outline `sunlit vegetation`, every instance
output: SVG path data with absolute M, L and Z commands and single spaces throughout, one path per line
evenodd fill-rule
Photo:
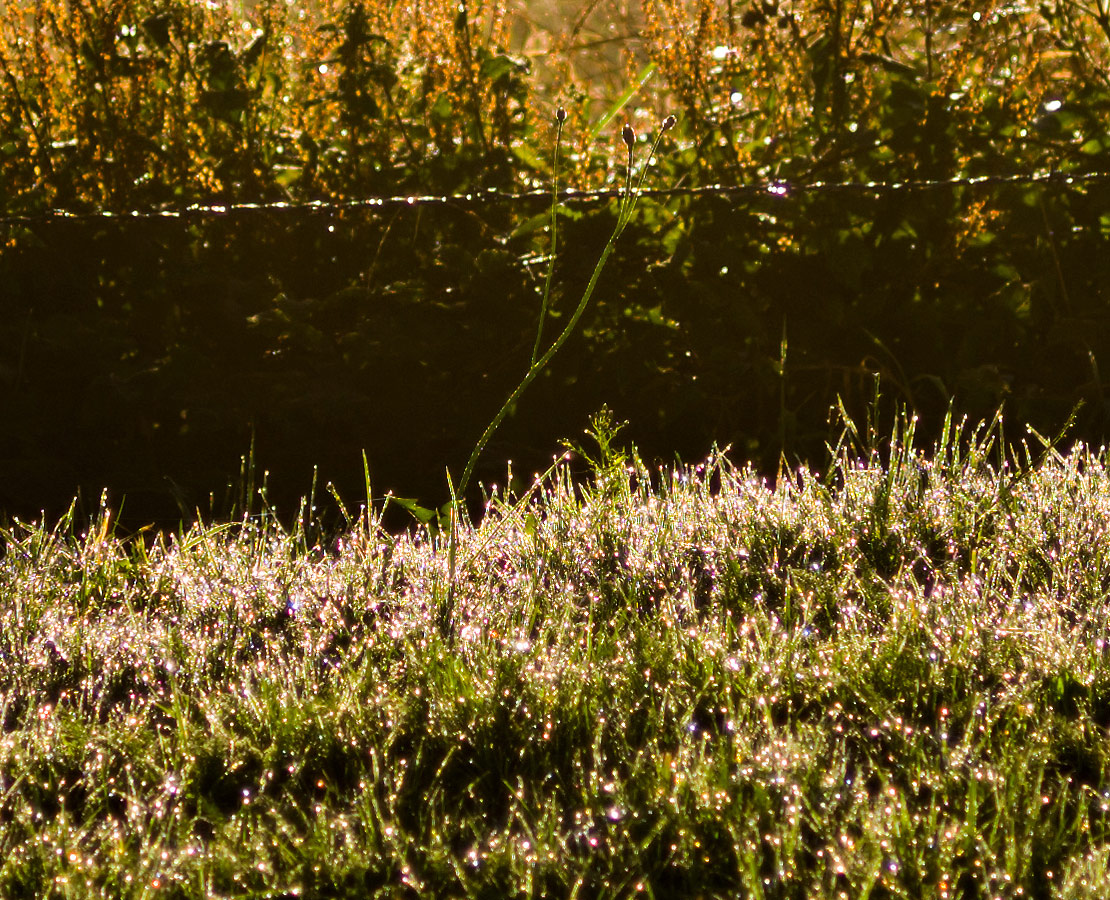
M 1080 436 L 1104 435 L 1110 415 L 1100 368 L 1109 354 L 1107 9 L 1068 3 L 758 3 L 658 0 L 625 10 L 641 29 L 609 55 L 627 90 L 589 81 L 575 42 L 589 12 L 566 33 L 539 40 L 525 11 L 505 2 L 43 0 L 0 10 L 0 350 L 0 503 L 39 504 L 41 491 L 117 477 L 98 514 L 3 518 L 0 565 L 0 897 L 1103 897 L 1110 893 L 1110 473 L 1105 452 L 1003 431 L 1002 418 L 968 429 L 951 410 L 1009 407 L 1015 421 L 1061 422 L 1081 399 Z M 558 426 L 612 395 L 663 435 L 652 454 L 626 449 L 607 412 L 593 419 L 591 443 L 529 483 L 487 486 L 507 455 L 492 442 L 469 485 L 486 492 L 484 515 L 373 494 L 370 471 L 471 471 L 496 425 Z M 308 500 L 297 514 L 250 485 L 221 509 L 213 496 L 249 436 L 297 461 L 353 463 L 373 439 L 361 506 L 341 478 L 327 517 Z M 555 108 L 568 186 L 633 185 L 637 138 L 678 117 L 647 184 L 680 189 L 729 184 L 740 193 L 650 197 L 636 204 L 481 204 L 473 196 L 548 187 Z M 831 402 L 857 410 L 879 371 L 889 391 L 864 429 L 848 425 L 820 463 Z M 171 495 L 177 528 L 119 524 L 119 484 L 128 498 Z M 460 195 L 452 204 L 338 211 L 326 204 L 376 195 Z M 675 438 L 735 442 L 698 465 L 658 466 Z M 502 404 L 532 353 L 527 380 L 559 350 L 524 402 Z M 240 219 L 189 206 L 277 203 Z M 884 437 L 872 427 L 880 406 L 910 409 Z M 422 523 L 400 534 L 385 519 L 402 508 Z M 913 412 L 933 413 L 935 444 L 921 439 Z M 100 217 L 111 212 L 180 213 L 180 218 Z
M 560 25 L 547 3 L 349 0 L 231 2 L 46 0 L 6 4 L 0 14 L 0 340 L 1 499 L 25 514 L 60 513 L 78 488 L 94 501 L 105 484 L 137 514 L 172 524 L 223 491 L 252 439 L 288 509 L 316 467 L 349 494 L 361 484 L 360 450 L 367 450 L 378 482 L 421 498 L 441 489 L 443 465 L 459 467 L 531 353 L 551 237 L 543 194 L 551 183 L 556 108 L 565 108 L 561 185 L 575 191 L 624 183 L 622 125 L 634 126 L 642 159 L 663 116 L 678 117 L 646 184 L 650 189 L 732 187 L 735 192 L 644 198 L 575 337 L 532 389 L 535 410 L 519 406 L 477 474 L 490 481 L 509 457 L 540 468 L 550 448 L 604 402 L 628 419 L 649 459 L 697 458 L 717 440 L 768 474 L 780 458 L 819 458 L 829 409 L 839 396 L 858 415 L 878 371 L 889 396 L 936 429 L 951 399 L 975 421 L 1005 403 L 1013 419 L 1053 433 L 1080 402 L 1076 434 L 1097 447 L 1108 431 L 1110 180 L 1108 16 L 1098 3 L 769 2 L 658 0 L 620 4 L 574 4 Z M 569 197 L 551 297 L 551 333 L 574 310 L 615 219 L 615 203 L 585 202 Z M 379 195 L 459 198 L 443 205 L 336 208 L 327 205 Z M 181 213 L 181 218 L 61 218 L 56 211 Z M 277 204 L 264 212 L 187 212 L 246 203 Z M 536 191 L 539 202 L 484 202 L 513 191 Z
M 828 3 L 653 0 L 628 5 L 622 30 L 606 31 L 601 22 L 613 11 L 588 9 L 552 31 L 538 28 L 530 4 L 504 0 L 396 2 L 355 0 L 189 2 L 185 0 L 41 0 L 0 10 L 0 163 L 3 210 L 146 208 L 190 202 L 355 196 L 529 186 L 546 173 L 545 150 L 535 142 L 559 102 L 576 112 L 566 124 L 578 186 L 612 180 L 620 149 L 599 128 L 624 86 L 639 85 L 623 113 L 642 127 L 676 111 L 687 181 L 736 183 L 761 178 L 913 180 L 1051 169 L 1080 172 L 1105 165 L 1110 151 L 1097 111 L 1107 102 L 1107 11 L 1066 0 L 1034 5 L 997 0 L 975 5 L 894 0 Z M 621 80 L 598 81 L 588 63 L 601 55 Z M 966 219 L 972 234 L 986 228 L 990 217 Z M 600 48 L 584 55 L 582 42 Z
M 446 630 L 434 615 L 448 573 L 444 536 L 421 530 L 399 537 L 382 532 L 376 511 L 351 512 L 351 523 L 324 542 L 305 524 L 288 530 L 263 511 L 232 525 L 198 525 L 173 537 L 119 536 L 106 514 L 78 534 L 72 524 L 15 526 L 4 533 L 0 643 L 0 895 L 21 896 L 403 896 L 1100 897 L 1110 885 L 1108 616 L 1110 479 L 1103 456 L 1079 447 L 1063 455 L 1034 441 L 1015 458 L 1003 452 L 1001 428 L 951 429 L 924 453 L 910 423 L 884 440 L 847 431 L 826 472 L 785 471 L 775 486 L 715 455 L 699 466 L 649 471 L 600 418 L 590 477 L 575 486 L 564 463 L 519 498 L 495 491 L 484 519 L 461 534 L 454 617 Z

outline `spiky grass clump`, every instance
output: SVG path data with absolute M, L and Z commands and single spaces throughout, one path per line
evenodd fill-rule
M 496 497 L 479 526 L 460 525 L 453 632 L 442 635 L 434 597 L 448 571 L 445 546 L 419 533 L 393 538 L 368 518 L 325 549 L 269 520 L 200 528 L 154 543 L 118 540 L 106 526 L 82 535 L 33 525 L 7 532 L 0 584 L 4 615 L 0 628 L 0 896 L 749 896 L 753 897 L 1106 896 L 1108 877 L 1110 674 L 1106 645 L 1110 572 L 1110 478 L 1104 456 L 1081 449 L 1011 468 L 991 453 L 992 431 L 942 441 L 928 457 L 913 450 L 909 428 L 884 455 L 840 456 L 824 476 L 800 470 L 773 486 L 718 457 L 677 471 L 649 471 L 602 428 L 592 483 L 576 488 L 562 466 L 520 507 Z

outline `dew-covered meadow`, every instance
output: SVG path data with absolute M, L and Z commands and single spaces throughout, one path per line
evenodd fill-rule
M 19 524 L 6 528 L 0 574 L 0 897 L 64 897 L 1104 897 L 1110 887 L 1110 660 L 1108 656 L 1110 477 L 1104 452 L 1047 449 L 1035 439 L 1007 454 L 999 422 L 975 430 L 950 427 L 930 446 L 903 425 L 885 440 L 847 430 L 825 469 L 783 471 L 773 484 L 717 454 L 699 465 L 655 469 L 605 440 L 583 479 L 564 461 L 525 492 L 494 492 L 478 524 L 460 523 L 452 585 L 445 534 L 424 528 L 389 534 L 376 507 L 327 534 L 262 513 L 163 535 L 120 535 L 106 512 L 90 526 Z

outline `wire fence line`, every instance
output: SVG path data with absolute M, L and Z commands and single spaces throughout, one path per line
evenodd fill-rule
M 76 211 L 54 209 L 28 214 L 0 215 L 0 225 L 31 225 L 63 221 L 88 221 L 216 218 L 263 213 L 299 213 L 328 214 L 336 212 L 435 206 L 468 208 L 498 204 L 512 204 L 551 199 L 552 193 L 547 188 L 513 193 L 491 188 L 464 194 L 440 195 L 377 196 L 343 200 L 278 201 L 219 204 L 195 204 L 179 208 L 118 211 L 106 210 Z M 1110 173 L 1071 173 L 1051 171 L 976 176 L 931 180 L 831 182 L 817 181 L 800 183 L 783 180 L 774 180 L 752 184 L 640 189 L 640 196 L 661 200 L 682 197 L 716 196 L 743 200 L 769 197 L 786 198 L 808 194 L 845 193 L 885 195 L 904 192 L 1017 185 L 1048 185 L 1064 187 L 1110 182 Z M 577 190 L 567 188 L 558 193 L 562 203 L 589 203 L 618 199 L 624 191 L 617 188 Z

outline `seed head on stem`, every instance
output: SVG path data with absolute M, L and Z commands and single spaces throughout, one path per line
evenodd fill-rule
M 622 131 L 622 138 L 628 149 L 628 162 L 625 189 L 620 199 L 616 235 L 618 237 L 630 220 L 640 194 L 648 169 L 653 163 L 656 152 L 666 132 L 673 128 L 677 121 L 675 115 L 668 115 L 663 121 L 649 151 L 644 165 L 634 187 L 633 170 L 635 133 L 631 125 L 626 124 Z
M 632 201 L 632 184 L 634 156 L 635 132 L 631 124 L 626 123 L 623 127 L 621 135 L 623 141 L 627 148 L 627 156 L 626 179 L 624 195 L 620 205 L 621 211 L 619 215 L 623 218 L 623 211 L 629 207 Z

